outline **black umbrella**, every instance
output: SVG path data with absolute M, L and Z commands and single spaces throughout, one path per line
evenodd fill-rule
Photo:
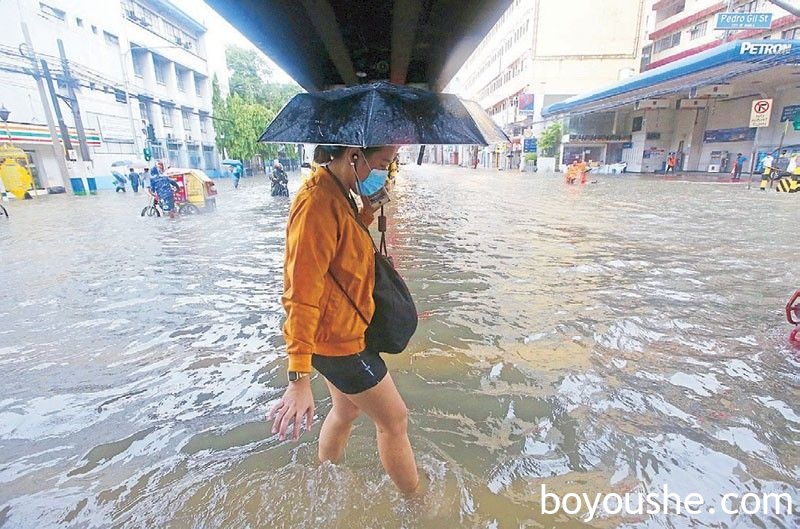
M 411 87 L 380 82 L 314 93 L 305 93 L 294 96 L 269 125 L 260 138 L 261 142 L 327 144 L 365 147 L 391 145 L 460 144 L 484 145 L 509 141 L 507 137 L 476 103 L 463 102 L 454 94 L 439 94 Z

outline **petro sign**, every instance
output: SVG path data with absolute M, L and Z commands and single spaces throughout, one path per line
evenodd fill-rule
M 717 16 L 715 29 L 720 30 L 757 29 L 770 29 L 772 21 L 772 13 L 719 13 Z
M 782 43 L 774 44 L 754 42 L 748 42 L 746 41 L 741 43 L 740 48 L 740 55 L 774 55 L 789 54 L 792 50 L 792 43 Z

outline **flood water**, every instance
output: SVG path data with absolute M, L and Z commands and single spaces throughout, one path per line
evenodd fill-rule
M 342 464 L 316 463 L 318 426 L 331 406 L 321 378 L 313 380 L 319 415 L 314 431 L 296 443 L 272 436 L 264 415 L 286 385 L 281 332 L 282 263 L 287 199 L 269 197 L 264 180 L 245 179 L 237 192 L 221 181 L 217 213 L 174 220 L 138 217 L 146 198 L 109 193 L 87 198 L 54 197 L 7 205 L 12 217 L 0 223 L 0 527 L 339 528 L 469 528 L 620 527 L 792 528 L 800 525 L 798 514 L 605 515 L 587 522 L 585 514 L 541 514 L 540 485 L 555 493 L 620 493 L 669 489 L 680 494 L 699 493 L 711 504 L 727 493 L 788 493 L 800 505 L 800 364 L 792 358 L 782 306 L 798 287 L 800 197 L 723 184 L 598 176 L 598 184 L 567 188 L 558 176 L 405 165 L 392 195 L 389 246 L 416 299 L 422 321 L 407 353 L 386 359 L 410 412 L 410 436 L 420 466 L 431 482 L 423 499 L 401 498 L 379 465 L 372 423 L 359 418 Z

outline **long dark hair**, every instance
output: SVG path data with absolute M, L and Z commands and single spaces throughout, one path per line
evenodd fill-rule
M 313 161 L 318 164 L 322 165 L 327 163 L 342 156 L 347 148 L 346 146 L 330 145 L 317 145 L 313 154 Z M 374 147 L 362 148 L 362 150 L 366 156 L 379 151 L 384 147 L 381 146 Z

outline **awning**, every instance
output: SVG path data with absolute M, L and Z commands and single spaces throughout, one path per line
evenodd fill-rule
M 684 92 L 701 86 L 723 83 L 737 77 L 779 65 L 800 63 L 800 43 L 790 40 L 749 40 L 729 42 L 709 50 L 640 74 L 593 93 L 575 96 L 544 108 L 542 112 L 543 118 L 557 115 L 589 113 L 610 109 L 629 104 L 642 99 L 659 97 L 678 92 Z

